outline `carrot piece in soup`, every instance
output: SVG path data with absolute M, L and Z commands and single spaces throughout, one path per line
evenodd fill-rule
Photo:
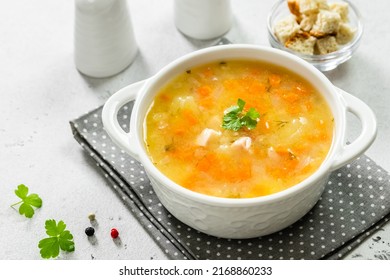
M 163 93 L 159 95 L 160 100 L 164 101 L 165 102 L 169 102 L 173 99 L 172 98 L 168 93 Z
M 196 89 L 196 93 L 198 94 L 199 98 L 198 102 L 201 107 L 208 109 L 212 108 L 213 104 L 212 99 L 212 90 L 210 86 L 206 85 L 202 86 L 201 86 Z
M 275 74 L 271 74 L 270 76 L 269 74 L 268 80 L 269 78 L 269 82 L 272 87 L 276 87 L 280 85 L 281 79 L 280 75 Z
M 230 182 L 238 182 L 246 180 L 252 177 L 252 162 L 250 158 L 243 155 L 233 160 L 229 156 L 224 154 L 219 157 L 220 163 L 218 173 L 213 174 L 215 179 L 226 180 Z
M 281 179 L 283 180 L 288 178 L 288 176 L 294 176 L 291 174 L 293 174 L 295 170 L 299 163 L 299 160 L 297 156 L 288 149 L 278 148 L 276 148 L 275 151 L 279 157 L 279 158 L 276 163 L 275 163 L 271 166 L 267 166 L 267 173 L 276 178 Z
M 214 74 L 214 72 L 211 67 L 206 67 L 201 73 L 204 77 L 209 78 L 213 76 Z
M 264 180 L 264 181 L 255 185 L 248 191 L 247 192 L 245 197 L 252 197 L 269 195 L 273 193 L 277 192 L 276 187 L 274 183 L 266 180 Z
M 169 153 L 169 156 L 173 159 L 184 162 L 188 162 L 193 160 L 194 156 L 194 154 L 193 149 L 189 147 L 185 148 L 178 147 L 178 145 L 176 144 L 172 144 L 170 149 L 169 149 L 165 152 Z
M 186 121 L 182 118 L 176 117 L 174 121 L 172 121 L 169 127 L 169 129 L 174 136 L 181 136 L 185 134 L 188 129 L 187 130 L 188 125 L 186 125 Z
M 206 85 L 202 86 L 201 86 L 196 89 L 196 91 L 199 95 L 201 97 L 208 97 L 211 93 L 212 91 L 210 87 Z
M 298 102 L 298 101 L 300 98 L 299 94 L 295 93 L 291 91 L 286 91 L 284 95 L 283 93 L 283 99 L 288 102 L 290 103 L 294 103 Z
M 204 157 L 199 160 L 196 166 L 199 171 L 207 172 L 210 168 L 215 168 L 215 164 L 217 163 L 217 159 L 216 155 L 212 152 L 208 152 Z
M 186 109 L 182 111 L 182 115 L 184 119 L 188 125 L 194 125 L 198 123 L 198 119 L 197 118 L 191 110 L 187 109 Z
M 253 80 L 249 88 L 249 93 L 255 95 L 259 95 L 263 94 L 266 90 L 266 85 L 257 80 Z
M 308 95 L 309 91 L 309 89 L 307 87 L 300 83 L 298 83 L 298 84 L 294 86 L 293 90 L 296 94 L 303 95 Z
M 240 84 L 238 80 L 236 79 L 228 79 L 223 82 L 223 84 L 224 86 L 227 91 L 236 91 L 240 88 Z

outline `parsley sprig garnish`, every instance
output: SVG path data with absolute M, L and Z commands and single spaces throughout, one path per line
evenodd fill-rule
M 28 195 L 28 191 L 29 191 L 28 187 L 22 184 L 20 184 L 15 191 L 15 193 L 20 199 L 21 197 L 21 201 L 18 202 L 11 205 L 11 207 L 21 204 L 19 208 L 19 214 L 24 215 L 28 218 L 32 218 L 33 214 L 34 215 L 35 211 L 33 207 L 38 208 L 42 207 L 42 200 L 39 196 L 38 194 L 33 193 Z
M 222 128 L 228 129 L 230 130 L 237 131 L 245 126 L 249 129 L 254 129 L 256 126 L 260 115 L 254 108 L 250 108 L 244 115 L 243 110 L 246 103 L 243 99 L 238 99 L 237 104 L 225 110 L 223 118 Z
M 66 225 L 63 221 L 59 221 L 57 225 L 56 220 L 47 220 L 45 223 L 46 232 L 49 237 L 43 239 L 39 242 L 38 246 L 41 250 L 40 251 L 41 256 L 46 259 L 53 258 L 57 257 L 59 255 L 60 249 L 64 251 L 71 252 L 75 250 L 75 246 L 73 240 L 73 236 L 69 230 L 65 230 Z

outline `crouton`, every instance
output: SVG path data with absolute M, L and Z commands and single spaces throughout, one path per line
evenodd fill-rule
M 317 19 L 313 27 L 310 32 L 311 35 L 317 37 L 323 37 L 323 36 L 336 33 L 339 27 L 340 21 L 341 23 L 341 18 L 339 14 L 332 11 L 322 10 L 317 14 Z
M 349 6 L 347 3 L 337 2 L 329 4 L 330 10 L 335 12 L 339 14 L 342 22 L 348 22 L 348 18 Z
M 316 38 L 313 37 L 305 33 L 300 33 L 295 36 L 287 41 L 285 44 L 286 47 L 300 53 L 312 55 L 314 54 L 314 46 L 316 42 Z
M 329 7 L 327 3 L 327 0 L 288 0 L 288 5 L 290 12 L 296 16 L 297 18 L 301 18 L 302 15 L 310 15 L 315 14 L 319 12 L 319 9 L 329 10 Z
M 317 13 L 319 9 L 318 8 L 317 1 L 315 0 L 296 0 L 298 1 L 299 9 L 300 13 L 303 14 L 307 15 L 315 13 Z
M 323 54 L 327 54 L 338 50 L 338 45 L 336 41 L 336 37 L 334 36 L 326 36 L 326 37 L 319 39 L 317 39 L 315 46 L 315 53 L 318 54 L 322 55 Z
M 291 13 L 297 17 L 298 18 L 302 17 L 301 16 L 299 9 L 299 6 L 298 1 L 300 0 L 288 0 L 287 3 L 288 3 L 288 7 Z
M 317 19 L 317 14 L 313 14 L 309 15 L 304 15 L 300 23 L 300 28 L 302 31 L 309 32 L 312 28 L 314 25 Z
M 336 35 L 336 40 L 338 44 L 345 44 L 351 41 L 354 37 L 356 30 L 352 29 L 349 24 L 343 23 L 341 23 L 339 27 L 338 31 Z
M 327 2 L 327 0 L 316 0 L 318 9 L 323 10 L 329 10 L 330 8 Z
M 300 29 L 299 25 L 296 21 L 294 16 L 290 16 L 278 22 L 275 26 L 274 31 L 275 35 L 280 41 L 283 44 L 289 39 L 293 37 L 297 34 Z

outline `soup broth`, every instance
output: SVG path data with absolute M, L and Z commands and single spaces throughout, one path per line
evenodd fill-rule
M 326 102 L 312 85 L 303 78 L 283 68 L 257 61 L 234 60 L 216 62 L 190 69 L 174 78 L 159 91 L 150 107 L 144 123 L 144 138 L 146 147 L 151 160 L 160 171 L 176 183 L 190 190 L 208 195 L 229 198 L 248 198 L 269 195 L 283 190 L 300 182 L 312 174 L 323 162 L 331 146 L 333 134 L 333 117 Z M 233 125 L 234 131 L 225 125 L 226 117 L 242 101 L 246 102 L 240 113 L 228 123 Z M 249 125 L 242 125 L 248 112 L 254 117 Z

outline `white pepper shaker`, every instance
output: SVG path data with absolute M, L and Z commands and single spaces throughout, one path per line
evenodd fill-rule
M 212 39 L 221 36 L 231 28 L 232 22 L 232 13 L 230 0 L 174 0 L 174 18 L 176 27 L 184 34 L 192 38 L 203 40 Z
M 135 58 L 138 48 L 136 43 L 126 0 L 75 0 L 74 48 L 74 56 L 77 69 L 82 73 L 88 76 L 99 78 L 111 76 L 116 74 L 125 69 Z

